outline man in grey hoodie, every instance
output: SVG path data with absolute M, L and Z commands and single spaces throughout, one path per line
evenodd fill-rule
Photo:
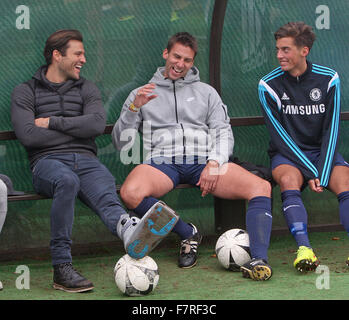
M 99 90 L 92 82 L 80 77 L 80 72 L 86 61 L 82 35 L 78 30 L 58 30 L 47 39 L 44 54 L 47 64 L 39 68 L 31 80 L 17 86 L 12 93 L 11 120 L 17 137 L 27 150 L 33 175 L 33 184 L 36 192 L 52 198 L 51 215 L 51 237 L 50 246 L 54 271 L 53 288 L 69 292 L 81 292 L 93 289 L 93 284 L 77 272 L 72 266 L 71 245 L 71 234 L 73 225 L 75 201 L 77 197 L 94 211 L 113 234 L 122 239 L 127 253 L 134 258 L 142 258 L 152 249 L 153 243 L 159 243 L 162 238 L 167 235 L 178 218 L 158 202 L 141 220 L 136 217 L 130 217 L 123 208 L 116 193 L 115 180 L 109 170 L 98 160 L 95 138 L 105 131 L 106 118 Z M 162 211 L 162 220 L 158 218 L 158 211 Z M 152 229 L 147 227 L 152 224 Z
M 114 145 L 121 151 L 128 151 L 135 143 L 138 131 L 142 132 L 145 157 L 144 163 L 137 166 L 131 171 L 121 188 L 120 194 L 127 207 L 141 217 L 160 198 L 181 183 L 187 183 L 199 186 L 203 197 L 210 193 L 218 197 L 229 199 L 249 199 L 246 222 L 250 239 L 250 246 L 252 258 L 242 269 L 244 276 L 257 280 L 268 280 L 273 271 L 266 261 L 271 229 L 271 187 L 268 182 L 256 176 L 228 160 L 232 154 L 234 142 L 226 107 L 214 88 L 200 81 L 198 69 L 193 64 L 198 49 L 196 39 L 188 33 L 181 31 L 170 38 L 167 47 L 163 52 L 163 57 L 166 61 L 165 66 L 158 69 L 149 83 L 132 91 L 124 103 L 120 116 L 113 129 L 112 136 Z M 179 219 L 173 230 L 182 238 L 178 263 L 179 267 L 186 268 L 193 267 L 197 262 L 197 250 L 202 237 L 194 225 Z

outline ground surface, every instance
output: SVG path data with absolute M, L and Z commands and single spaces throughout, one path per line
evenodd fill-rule
M 74 257 L 74 266 L 86 277 L 94 283 L 95 289 L 90 293 L 72 294 L 52 289 L 52 280 L 53 272 L 49 259 L 42 260 L 9 261 L 0 263 L 0 279 L 3 283 L 4 289 L 0 291 L 0 300 L 126 300 L 138 303 L 144 303 L 149 300 L 225 300 L 348 300 L 349 272 L 344 263 L 349 253 L 349 240 L 345 232 L 324 233 L 311 233 L 310 237 L 314 250 L 321 262 L 322 268 L 316 273 L 300 274 L 293 268 L 292 263 L 295 257 L 295 245 L 293 239 L 289 236 L 273 236 L 269 252 L 269 260 L 274 272 L 270 281 L 258 282 L 243 278 L 240 272 L 231 272 L 222 268 L 214 254 L 214 243 L 207 241 L 200 247 L 197 267 L 187 270 L 180 269 L 176 266 L 178 249 L 175 243 L 158 248 L 150 255 L 158 264 L 160 275 L 160 281 L 154 292 L 144 297 L 131 298 L 123 295 L 116 287 L 113 276 L 113 269 L 116 262 L 123 254 L 121 250 L 117 252 L 104 253 L 100 255 Z M 17 289 L 16 285 L 23 286 L 24 282 L 20 277 L 23 273 L 22 265 L 29 267 L 30 274 L 30 289 Z

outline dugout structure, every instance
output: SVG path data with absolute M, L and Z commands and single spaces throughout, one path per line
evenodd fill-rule
M 252 117 L 261 115 L 257 92 L 257 86 L 260 78 L 277 66 L 273 33 L 280 26 L 290 21 L 304 21 L 315 29 L 317 39 L 309 57 L 310 61 L 332 67 L 341 77 L 342 111 L 348 111 L 348 77 L 349 67 L 347 52 L 349 2 L 342 0 L 326 1 L 320 5 L 318 1 L 226 0 L 31 0 L 25 1 L 2 0 L 0 4 L 0 36 L 1 40 L 0 79 L 1 90 L 0 99 L 0 131 L 12 130 L 10 122 L 10 95 L 16 85 L 31 78 L 38 67 L 44 63 L 42 53 L 46 38 L 56 30 L 64 28 L 78 29 L 83 32 L 87 61 L 82 72 L 83 76 L 95 82 L 101 90 L 109 124 L 114 123 L 118 117 L 122 104 L 131 90 L 147 82 L 158 66 L 163 65 L 162 52 L 170 36 L 179 31 L 187 31 L 196 36 L 199 42 L 199 51 L 195 63 L 199 69 L 202 81 L 211 83 L 221 95 L 228 107 L 229 117 Z M 1 250 L 12 250 L 47 246 L 49 239 L 49 218 L 50 200 L 24 201 L 9 204 L 9 211 L 0 239 Z M 163 199 L 182 214 L 183 219 L 192 221 L 205 234 L 214 234 L 214 199 L 210 196 L 202 199 L 198 190 L 186 189 L 172 191 Z M 234 127 L 235 155 L 242 160 L 269 166 L 269 160 L 266 152 L 269 140 L 265 125 Z M 32 191 L 31 175 L 25 151 L 17 140 L 0 142 L 0 172 L 11 177 L 17 190 Z M 85 206 L 78 201 L 73 233 L 73 243 L 86 244 L 92 242 L 111 241 L 115 238 L 106 232 L 105 225 Z M 319 196 L 305 190 L 304 199 L 309 215 L 309 225 L 339 223 L 337 198 L 328 192 Z M 120 185 L 135 164 L 124 165 L 120 161 L 120 154 L 113 148 L 109 134 L 97 138 L 100 159 L 112 172 Z M 273 228 L 286 227 L 282 216 L 279 190 L 274 188 Z M 349 132 L 349 122 L 342 122 L 339 150 L 348 161 L 349 155 L 347 143 Z

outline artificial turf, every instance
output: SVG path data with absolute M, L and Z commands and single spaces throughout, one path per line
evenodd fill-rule
M 197 266 L 191 269 L 181 269 L 177 267 L 177 244 L 171 241 L 157 248 L 151 253 L 151 257 L 157 262 L 160 275 L 159 283 L 153 292 L 146 296 L 140 297 L 128 297 L 122 294 L 115 285 L 113 274 L 113 269 L 117 260 L 124 254 L 122 250 L 104 250 L 102 254 L 74 257 L 74 267 L 94 283 L 95 290 L 85 293 L 68 293 L 52 289 L 52 280 L 53 272 L 49 257 L 44 260 L 22 260 L 0 262 L 0 279 L 3 283 L 4 289 L 0 291 L 0 300 L 126 300 L 138 303 L 154 300 L 265 300 L 344 300 L 348 299 L 349 273 L 345 263 L 349 253 L 349 239 L 345 232 L 323 232 L 310 234 L 310 239 L 316 254 L 321 262 L 321 267 L 316 272 L 301 274 L 294 269 L 292 263 L 295 257 L 296 247 L 294 241 L 290 235 L 272 236 L 269 252 L 269 262 L 273 269 L 273 277 L 267 281 L 259 282 L 243 278 L 240 272 L 234 272 L 228 271 L 221 267 L 214 253 L 214 240 L 207 240 L 199 247 L 199 258 Z M 30 289 L 17 289 L 16 282 L 21 274 L 16 272 L 17 267 L 21 265 L 28 266 L 30 273 Z

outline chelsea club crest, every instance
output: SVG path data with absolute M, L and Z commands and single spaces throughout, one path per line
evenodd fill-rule
M 313 88 L 310 92 L 310 97 L 312 101 L 319 101 L 321 99 L 322 95 L 321 90 L 318 88 Z

